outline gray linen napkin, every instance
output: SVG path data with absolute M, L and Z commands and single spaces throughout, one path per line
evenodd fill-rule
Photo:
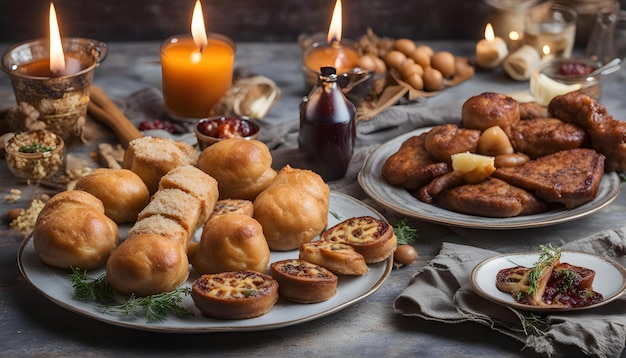
M 594 309 L 572 312 L 562 312 L 548 315 L 542 318 L 546 324 L 543 328 L 544 334 L 535 335 L 528 331 L 528 336 L 524 331 L 520 315 L 529 315 L 494 303 L 481 297 L 472 290 L 469 277 L 473 268 L 483 260 L 500 253 L 469 246 L 450 243 L 444 243 L 439 253 L 429 264 L 414 275 L 409 285 L 397 298 L 394 303 L 394 309 L 400 314 L 448 323 L 457 323 L 471 321 L 486 325 L 497 331 L 512 337 L 524 343 L 529 348 L 552 357 L 568 356 L 576 352 L 598 357 L 618 357 L 623 350 L 626 342 L 626 295 L 612 302 Z M 562 249 L 596 254 L 611 257 L 622 264 L 626 264 L 626 226 L 618 229 L 603 231 L 592 236 L 565 244 Z

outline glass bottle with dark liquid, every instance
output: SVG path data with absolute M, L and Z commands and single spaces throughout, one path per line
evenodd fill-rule
M 301 107 L 300 116 L 300 123 L 298 143 L 300 152 L 305 158 L 308 168 L 319 174 L 326 181 L 341 179 L 346 173 L 350 161 L 353 154 L 354 144 L 356 136 L 356 108 L 343 94 L 337 83 L 336 69 L 332 67 L 322 67 L 318 79 L 317 85 L 313 88 Z

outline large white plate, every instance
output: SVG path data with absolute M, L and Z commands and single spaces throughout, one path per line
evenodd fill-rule
M 422 202 L 410 194 L 406 189 L 390 185 L 382 175 L 382 169 L 387 159 L 399 150 L 402 143 L 411 137 L 418 135 L 433 128 L 429 127 L 415 130 L 397 137 L 383 144 L 368 156 L 358 176 L 358 181 L 365 192 L 373 199 L 382 205 L 388 208 L 408 216 L 431 222 L 458 227 L 488 229 L 517 229 L 551 225 L 577 219 L 591 214 L 605 207 L 616 198 L 620 190 L 620 179 L 616 173 L 606 173 L 602 178 L 596 198 L 592 201 L 576 208 L 568 210 L 564 209 L 553 210 L 542 214 L 519 216 L 507 218 L 492 218 L 469 215 L 447 210 L 434 205 Z
M 392 270 L 394 257 L 382 262 L 368 265 L 370 270 L 362 276 L 354 277 L 340 275 L 336 295 L 328 301 L 314 304 L 296 304 L 280 299 L 270 312 L 258 318 L 231 321 L 205 318 L 196 308 L 190 296 L 184 298 L 182 305 L 195 314 L 191 317 L 182 319 L 170 315 L 164 322 L 148 323 L 143 315 L 133 319 L 126 319 L 110 314 L 103 313 L 94 303 L 77 301 L 72 298 L 74 291 L 67 271 L 52 268 L 42 263 L 34 249 L 32 238 L 27 238 L 18 251 L 18 263 L 23 276 L 41 293 L 55 303 L 65 308 L 91 318 L 115 325 L 142 330 L 187 333 L 267 330 L 302 323 L 334 313 L 365 298 L 380 288 Z M 328 221 L 329 227 L 351 217 L 367 215 L 385 220 L 383 216 L 372 208 L 349 196 L 331 191 Z M 271 262 L 298 257 L 298 250 L 286 252 L 271 252 Z M 104 269 L 89 271 L 88 276 L 96 278 L 104 273 Z M 195 275 L 184 284 L 190 288 Z
M 561 262 L 583 267 L 593 270 L 596 272 L 592 288 L 603 295 L 603 301 L 599 303 L 585 307 L 571 308 L 562 308 L 533 306 L 517 303 L 510 294 L 500 291 L 496 286 L 496 275 L 501 270 L 519 265 L 532 268 L 538 259 L 541 252 L 532 252 L 500 255 L 488 259 L 477 265 L 473 270 L 470 279 L 474 291 L 483 297 L 499 304 L 529 311 L 563 311 L 589 309 L 597 307 L 613 301 L 626 291 L 626 269 L 618 263 L 611 259 L 587 253 L 568 251 L 563 251 L 561 255 Z

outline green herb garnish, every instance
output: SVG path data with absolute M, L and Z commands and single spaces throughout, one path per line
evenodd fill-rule
M 33 144 L 23 146 L 19 148 L 19 152 L 26 153 L 32 153 L 47 152 L 52 151 L 53 147 L 43 145 L 43 144 L 38 142 Z
M 539 281 L 544 275 L 546 270 L 552 266 L 556 261 L 560 259 L 561 253 L 560 249 L 556 249 L 550 244 L 546 245 L 539 245 L 542 252 L 538 260 L 530 271 L 528 277 L 530 288 L 525 294 L 530 296 L 534 294 L 538 288 Z
M 409 244 L 414 243 L 418 236 L 416 229 L 410 227 L 407 223 L 407 219 L 403 219 L 396 223 L 396 224 L 393 228 L 394 233 L 396 236 L 398 245 L 403 244 Z
M 193 316 L 193 314 L 180 305 L 184 296 L 191 294 L 191 288 L 187 287 L 177 289 L 173 291 L 142 297 L 136 297 L 132 295 L 125 301 L 120 301 L 116 300 L 113 290 L 106 279 L 106 275 L 102 275 L 96 279 L 87 277 L 86 271 L 81 271 L 72 267 L 71 279 L 74 290 L 74 294 L 73 299 L 81 301 L 94 301 L 106 313 L 114 313 L 126 317 L 136 318 L 142 309 L 145 313 L 149 323 L 164 321 L 169 313 L 182 318 Z
M 524 334 L 527 336 L 533 335 L 534 336 L 541 336 L 545 335 L 547 330 L 550 326 L 547 320 L 544 319 L 540 316 L 530 313 L 527 316 L 516 310 L 511 308 L 509 308 L 513 313 L 517 315 L 520 320 Z

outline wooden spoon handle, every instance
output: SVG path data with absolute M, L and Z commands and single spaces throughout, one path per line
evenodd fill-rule
M 93 116 L 93 117 L 113 130 L 123 147 L 127 148 L 129 142 L 134 139 L 142 137 L 143 135 L 128 118 L 126 118 L 123 114 L 101 88 L 97 86 L 92 86 L 90 92 L 90 101 L 88 105 L 88 110 Z

